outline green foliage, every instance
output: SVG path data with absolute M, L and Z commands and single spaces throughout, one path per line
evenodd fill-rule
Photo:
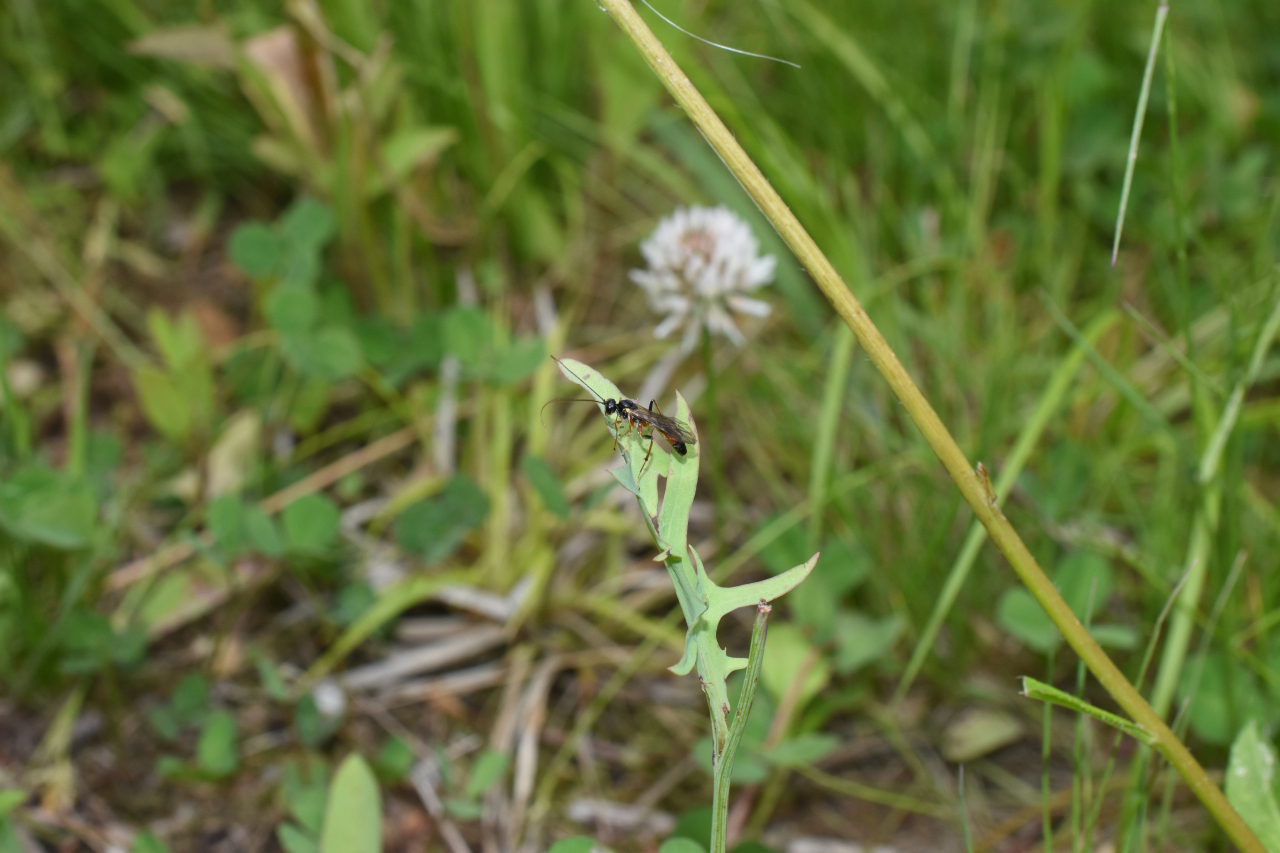
M 1096 555 L 1085 552 L 1077 552 L 1069 555 L 1061 561 L 1052 576 L 1058 589 L 1075 614 L 1089 625 L 1090 632 L 1102 647 L 1125 650 L 1134 648 L 1138 641 L 1137 633 L 1128 625 L 1100 622 L 1096 618 L 1104 612 L 1114 587 L 1114 573 L 1108 561 Z M 1001 626 L 1034 650 L 1044 653 L 1055 649 L 1061 644 L 1062 636 L 1042 608 L 1025 588 L 1018 586 L 1006 590 L 997 604 L 996 617 Z
M 1280 850 L 1280 803 L 1275 786 L 1276 753 L 1272 744 L 1262 737 L 1256 722 L 1250 721 L 1236 737 L 1231 747 L 1230 756 L 1225 775 L 1225 795 L 1268 850 Z
M 211 713 L 203 722 L 197 746 L 197 765 L 200 770 L 211 778 L 225 778 L 235 773 L 239 765 L 236 718 L 228 711 L 219 709 Z
M 335 503 L 322 495 L 312 494 L 298 499 L 284 508 L 282 515 L 283 528 L 286 542 L 290 550 L 301 553 L 314 553 L 323 552 L 337 540 L 340 511 Z
M 482 800 L 487 792 L 500 781 L 507 768 L 508 758 L 506 754 L 498 751 L 487 749 L 480 753 L 471 767 L 465 785 L 461 791 L 461 796 L 448 797 L 444 798 L 445 809 L 454 817 L 463 820 L 477 820 L 482 816 L 484 808 Z
M 137 835 L 132 846 L 131 853 L 170 853 L 170 848 L 148 831 L 143 831 Z
M 369 766 L 358 754 L 352 754 L 345 759 L 338 769 L 330 786 L 319 846 L 320 853 L 381 853 L 382 806 L 377 783 Z
M 153 340 L 163 359 L 163 367 L 139 366 L 132 371 L 132 379 L 144 411 L 153 427 L 171 441 L 181 444 L 210 433 L 215 410 L 215 393 L 214 378 L 206 341 L 193 316 L 187 312 L 174 323 L 159 309 L 152 309 L 147 316 L 147 324 Z
M 93 535 L 97 513 L 97 501 L 90 485 L 82 480 L 36 463 L 17 469 L 0 481 L 0 529 L 19 540 L 65 550 L 87 547 Z
M 428 563 L 441 561 L 456 551 L 468 533 L 483 523 L 489 512 L 489 498 L 466 474 L 458 473 L 453 476 L 438 495 L 428 500 L 411 504 L 398 518 L 395 525 L 395 537 L 400 546 L 406 550 L 419 555 Z

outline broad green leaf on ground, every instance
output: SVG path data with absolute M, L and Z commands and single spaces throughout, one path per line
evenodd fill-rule
M 1253 673 L 1232 657 L 1220 652 L 1212 652 L 1205 655 L 1202 668 L 1194 659 L 1189 660 L 1184 670 L 1178 692 L 1181 700 L 1190 699 L 1189 718 L 1192 730 L 1199 737 L 1212 744 L 1223 746 L 1229 744 L 1246 721 L 1254 718 L 1266 726 L 1280 718 L 1280 708 L 1269 702 L 1260 689 Z M 1193 680 L 1198 670 L 1199 680 L 1192 694 Z
M 279 557 L 285 553 L 285 542 L 274 520 L 257 505 L 250 504 L 245 506 L 243 514 L 244 530 L 247 541 L 254 551 L 267 557 Z
M 482 490 L 464 474 L 458 473 L 450 480 L 441 493 L 430 499 L 413 504 L 402 513 L 395 523 L 395 537 L 402 548 L 418 554 L 428 563 L 441 560 L 453 553 L 468 533 L 482 524 L 489 511 L 489 500 Z
M 294 824 L 285 822 L 279 825 L 276 832 L 277 839 L 286 853 L 319 853 L 319 842 L 300 827 Z
M 283 284 L 274 288 L 266 297 L 263 304 L 263 311 L 271 326 L 284 334 L 303 334 L 311 329 L 315 321 L 319 307 L 317 298 L 312 288 L 306 286 L 290 284 Z
M 1225 776 L 1225 794 L 1232 805 L 1269 851 L 1280 851 L 1280 807 L 1274 786 L 1274 779 L 1277 757 L 1272 744 L 1263 738 L 1255 721 L 1251 721 L 1243 727 L 1233 743 Z
M 328 205 L 309 197 L 303 197 L 298 200 L 280 217 L 280 229 L 283 240 L 292 246 L 312 251 L 316 251 L 325 245 L 336 232 L 336 221 L 333 213 Z
M 382 806 L 377 782 L 367 763 L 357 754 L 351 754 L 342 762 L 330 786 L 320 845 L 320 853 L 381 853 Z
M 324 495 L 313 494 L 302 497 L 286 506 L 282 512 L 282 523 L 286 541 L 290 550 L 302 553 L 315 553 L 328 548 L 337 538 L 339 530 L 340 511 L 335 503 Z
M 245 506 L 239 497 L 233 494 L 224 494 L 210 503 L 206 510 L 206 523 L 219 549 L 227 556 L 234 556 L 240 551 L 246 540 L 245 519 Z
M 87 483 L 41 465 L 35 464 L 22 468 L 0 481 L 0 527 L 17 539 L 69 550 L 84 547 L 93 535 L 97 513 L 97 503 L 91 486 Z
M 1007 589 L 997 604 L 996 619 L 1000 626 L 1036 652 L 1046 653 L 1056 648 L 1062 641 L 1061 634 L 1032 595 L 1021 586 Z
M 901 615 L 896 613 L 881 619 L 875 619 L 856 612 L 845 612 L 836 615 L 835 636 L 837 645 L 834 663 L 837 670 L 843 674 L 849 674 L 876 660 L 887 659 L 904 627 Z M 805 589 L 807 583 L 799 588 Z
M 237 770 L 239 763 L 236 720 L 230 712 L 223 710 L 216 710 L 203 723 L 197 746 L 197 763 L 199 768 L 213 778 L 223 778 L 231 775 Z
M 228 243 L 228 250 L 232 260 L 246 275 L 256 279 L 263 279 L 272 275 L 276 270 L 283 252 L 283 241 L 267 223 L 255 221 L 241 223 L 233 232 Z
M 312 835 L 318 837 L 322 829 L 328 794 L 329 779 L 324 767 L 317 761 L 308 762 L 309 774 L 305 780 L 297 762 L 290 761 L 286 764 L 282 775 L 281 784 L 286 806 L 293 817 Z
M 1108 561 L 1099 555 L 1087 552 L 1074 552 L 1061 561 L 1053 573 L 1054 581 L 1064 599 L 1081 620 L 1097 621 L 1099 614 L 1103 612 L 1110 598 L 1114 585 L 1114 573 Z M 1090 612 L 1090 600 L 1093 606 Z

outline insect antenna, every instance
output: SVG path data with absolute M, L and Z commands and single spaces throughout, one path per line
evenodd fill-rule
M 540 410 L 540 420 L 545 430 L 545 422 L 543 415 L 547 406 L 557 402 L 584 402 L 599 403 L 603 401 L 593 399 L 581 398 L 556 398 L 547 401 Z

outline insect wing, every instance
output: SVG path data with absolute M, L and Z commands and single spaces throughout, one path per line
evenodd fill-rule
M 679 421 L 674 418 L 659 414 L 647 408 L 638 407 L 627 412 L 628 416 L 647 424 L 662 433 L 673 441 L 677 440 L 690 445 L 697 443 L 697 437 Z

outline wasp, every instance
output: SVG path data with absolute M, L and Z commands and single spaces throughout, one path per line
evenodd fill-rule
M 688 427 L 678 420 L 655 411 L 656 401 L 651 401 L 647 408 L 630 399 L 601 399 L 588 387 L 595 399 L 559 399 L 549 401 L 546 405 L 556 402 L 595 402 L 604 406 L 606 416 L 618 417 L 617 425 L 627 424 L 629 430 L 638 431 L 641 437 L 652 441 L 654 432 L 662 434 L 676 453 L 682 456 L 687 455 L 689 445 L 697 444 L 697 438 Z M 652 445 L 646 457 L 646 465 L 652 450 Z M 566 371 L 574 373 L 566 367 Z

